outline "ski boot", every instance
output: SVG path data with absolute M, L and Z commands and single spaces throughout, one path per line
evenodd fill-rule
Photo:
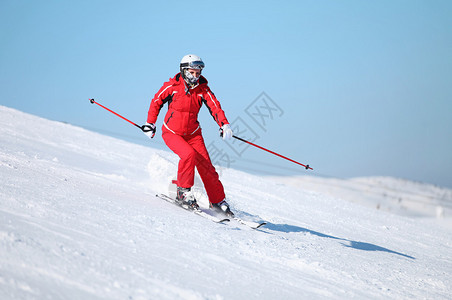
M 224 214 L 224 215 L 232 217 L 234 216 L 233 212 L 231 211 L 228 203 L 224 200 L 218 203 L 210 203 L 210 207 L 215 211 L 218 213 Z
M 186 207 L 188 207 L 188 209 L 193 210 L 199 209 L 199 205 L 198 205 L 193 193 L 190 188 L 187 188 L 177 187 L 177 191 L 176 202 L 180 205 Z

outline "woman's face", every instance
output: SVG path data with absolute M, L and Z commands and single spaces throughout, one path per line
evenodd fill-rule
M 199 78 L 201 74 L 201 70 L 197 69 L 188 69 L 188 72 L 193 76 L 196 78 Z

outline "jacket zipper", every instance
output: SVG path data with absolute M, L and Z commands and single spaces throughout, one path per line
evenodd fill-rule
M 174 113 L 173 111 L 166 121 L 166 124 L 168 124 L 168 123 L 172 117 Z

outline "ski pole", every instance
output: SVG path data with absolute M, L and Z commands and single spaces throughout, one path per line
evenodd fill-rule
M 93 99 L 89 99 L 92 104 L 96 104 L 110 112 L 121 118 L 135 126 L 139 128 L 143 131 L 143 127 L 131 121 L 117 113 L 106 107 L 100 104 Z
M 268 152 L 272 154 L 287 160 L 302 166 L 305 167 L 306 170 L 310 169 L 313 170 L 309 165 L 305 165 L 298 162 L 282 155 L 272 151 L 260 146 L 255 144 L 251 142 L 241 138 L 234 135 L 233 134 L 233 138 L 237 139 L 241 141 L 251 145 L 260 149 Z

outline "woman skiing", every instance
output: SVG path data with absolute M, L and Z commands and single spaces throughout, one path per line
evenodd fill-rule
M 160 111 L 164 104 L 168 104 L 168 110 L 163 121 L 162 132 L 162 137 L 168 147 L 179 156 L 180 160 L 178 165 L 177 180 L 177 193 L 176 200 L 181 204 L 187 205 L 192 209 L 199 209 L 198 205 L 191 189 L 194 183 L 195 167 L 196 167 L 206 190 L 211 208 L 230 216 L 233 215 L 225 198 L 224 188 L 215 169 L 212 164 L 203 139 L 200 126 L 197 117 L 201 107 L 204 103 L 220 128 L 220 135 L 225 139 L 230 139 L 233 134 L 231 128 L 218 100 L 208 86 L 206 78 L 201 75 L 203 69 L 205 65 L 201 58 L 192 54 L 183 57 L 180 63 L 180 72 L 163 85 L 152 99 L 148 113 L 147 122 L 142 129 L 148 137 L 153 138 L 156 131 L 155 124 Z

